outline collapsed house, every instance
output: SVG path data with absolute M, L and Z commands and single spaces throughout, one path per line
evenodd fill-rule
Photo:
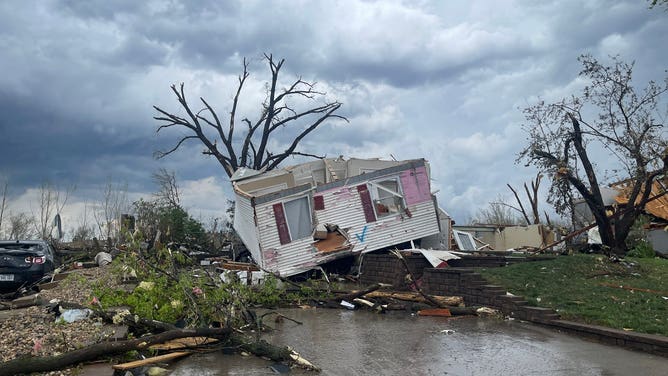
M 473 225 L 453 226 L 453 238 L 456 248 L 463 251 L 508 250 L 539 249 L 553 243 L 559 238 L 559 234 L 549 227 L 542 224 L 522 225 L 482 224 L 471 224 Z
M 314 161 L 278 170 L 263 172 L 242 168 L 231 177 L 235 194 L 235 213 L 233 226 L 254 260 L 261 268 L 287 276 L 302 273 L 339 258 L 370 252 L 412 242 L 436 245 L 447 244 L 442 233 L 449 234 L 450 228 L 441 230 L 441 225 L 451 223 L 446 213 L 438 208 L 435 197 L 431 192 L 429 166 L 426 160 L 388 161 L 376 159 L 344 159 L 340 157 Z
M 668 193 L 665 187 L 668 181 L 664 178 L 655 180 L 652 184 L 648 202 L 643 206 L 643 212 L 649 219 L 649 223 L 645 224 L 646 236 L 646 240 L 650 242 L 655 252 L 664 257 L 668 257 Z M 610 186 L 603 186 L 599 187 L 602 195 L 603 203 L 606 208 L 606 214 L 611 217 L 615 215 L 629 206 L 629 193 L 630 187 L 627 181 L 621 181 L 610 184 Z M 595 224 L 594 216 L 584 200 L 580 199 L 574 203 L 574 214 L 576 226 L 582 228 Z M 589 235 L 594 235 L 596 241 L 600 242 L 597 227 L 589 231 Z

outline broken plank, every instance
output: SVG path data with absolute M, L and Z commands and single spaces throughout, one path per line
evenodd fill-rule
M 173 352 L 166 354 L 131 362 L 114 365 L 113 364 L 112 368 L 118 370 L 127 370 L 145 365 L 157 363 L 166 361 L 186 356 L 192 354 L 189 352 Z
M 416 313 L 420 316 L 430 316 L 447 317 L 451 317 L 452 315 L 449 309 L 443 308 L 438 308 L 436 309 L 426 309 L 420 310 Z
M 161 344 L 156 344 L 149 347 L 149 349 L 154 350 L 160 350 L 164 351 L 181 349 L 186 348 L 191 348 L 205 345 L 218 342 L 218 340 L 214 338 L 202 337 L 187 337 L 169 341 Z
M 373 291 L 363 295 L 366 298 L 391 298 L 399 300 L 423 303 L 431 303 L 419 293 L 401 292 Z M 430 297 L 435 301 L 439 303 L 439 305 L 452 306 L 463 304 L 463 298 L 458 296 L 439 296 L 435 295 Z
M 644 292 L 662 295 L 668 295 L 668 291 L 662 291 L 654 290 L 643 288 L 633 287 L 621 285 L 610 283 L 601 283 L 598 285 L 606 287 L 622 289 L 631 291 L 635 291 Z

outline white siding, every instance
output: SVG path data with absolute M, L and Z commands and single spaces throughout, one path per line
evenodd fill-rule
M 366 223 L 360 197 L 355 186 L 338 188 L 317 194 L 324 197 L 325 210 L 315 211 L 316 223 L 327 223 L 339 225 L 341 229 L 348 231 L 350 241 L 354 246 L 353 252 L 367 252 L 431 235 L 439 233 L 439 229 L 434 205 L 431 200 L 409 206 L 410 218 L 406 214 L 385 217 L 375 222 Z M 311 237 L 294 240 L 290 243 L 281 246 L 272 205 L 283 200 L 295 199 L 292 197 L 259 205 L 255 208 L 258 220 L 259 243 L 262 250 L 262 258 L 255 258 L 264 268 L 288 276 L 312 269 L 316 266 L 330 260 L 340 257 L 347 253 L 323 254 L 316 251 Z
M 235 211 L 233 227 L 237 232 L 239 236 L 252 255 L 254 260 L 260 264 L 260 245 L 258 239 L 258 230 L 255 225 L 254 212 L 253 208 L 249 199 L 243 196 L 237 194 L 235 198 Z
M 411 214 L 411 218 L 404 214 L 385 217 L 378 219 L 374 222 L 366 223 L 363 209 L 360 197 L 356 187 L 344 187 L 323 193 L 325 210 L 315 212 L 319 223 L 337 224 L 342 228 L 348 230 L 350 241 L 354 245 L 353 252 L 367 252 L 431 235 L 437 234 L 439 231 L 437 215 L 432 201 L 427 201 L 407 207 Z
M 261 266 L 271 271 L 278 272 L 284 276 L 292 275 L 309 270 L 318 265 L 316 261 L 316 252 L 312 245 L 313 241 L 312 236 L 302 239 L 296 239 L 286 245 L 281 245 L 272 204 L 282 201 L 276 201 L 263 204 L 256 207 L 258 221 L 258 228 L 260 235 L 260 243 L 262 251 L 262 259 Z M 294 197 L 286 199 L 294 199 Z

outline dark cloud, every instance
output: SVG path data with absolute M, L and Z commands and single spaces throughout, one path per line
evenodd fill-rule
M 286 83 L 299 76 L 318 83 L 329 99 L 345 103 L 339 112 L 351 120 L 350 124 L 331 122 L 306 138 L 300 150 L 313 154 L 370 156 L 425 157 L 431 160 L 436 183 L 443 192 L 439 199 L 456 217 L 474 209 L 477 196 L 494 196 L 509 180 L 525 178 L 526 172 L 513 164 L 514 155 L 522 146 L 520 109 L 538 97 L 563 97 L 577 92 L 578 55 L 589 52 L 600 58 L 616 54 L 636 62 L 637 80 L 661 79 L 668 60 L 668 25 L 665 12 L 646 10 L 646 4 L 637 1 L 469 2 L 425 2 L 413 3 L 365 1 L 278 3 L 234 1 L 58 1 L 0 2 L 0 112 L 0 175 L 8 175 L 18 190 L 34 186 L 47 179 L 77 183 L 82 192 L 93 191 L 111 176 L 126 180 L 136 193 L 153 190 L 150 175 L 158 166 L 176 170 L 182 179 L 196 181 L 215 176 L 214 182 L 226 181 L 216 161 L 202 157 L 200 144 L 190 143 L 173 155 L 158 161 L 152 158 L 153 151 L 171 147 L 185 132 L 177 131 L 155 136 L 154 103 L 174 112 L 179 110 L 168 85 L 185 81 L 190 100 L 203 96 L 213 102 L 222 118 L 227 119 L 243 56 L 251 59 L 251 77 L 239 113 L 254 120 L 261 109 L 263 84 L 269 77 L 263 53 L 287 59 L 282 73 Z M 296 124 L 279 132 L 271 147 L 281 150 L 304 125 Z

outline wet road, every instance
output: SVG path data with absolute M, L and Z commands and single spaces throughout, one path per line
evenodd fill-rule
M 301 326 L 291 322 L 271 323 L 277 330 L 264 337 L 272 343 L 290 345 L 323 370 L 322 375 L 622 375 L 668 375 L 668 359 L 587 341 L 526 323 L 477 318 L 465 318 L 453 319 L 412 316 L 401 311 L 382 315 L 365 312 L 322 309 L 300 310 L 281 310 L 285 315 L 305 323 Z M 275 374 L 269 367 L 272 362 L 257 358 L 212 353 L 192 356 L 174 365 L 173 376 L 198 375 L 268 375 Z M 294 369 L 291 374 L 314 374 Z

